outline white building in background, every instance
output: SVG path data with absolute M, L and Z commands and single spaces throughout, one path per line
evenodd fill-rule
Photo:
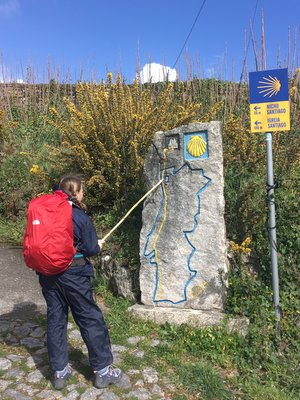
M 176 69 L 173 69 L 167 66 L 156 63 L 149 63 L 144 65 L 142 69 L 139 73 L 139 78 L 141 83 L 155 83 L 164 81 L 168 80 L 174 82 L 177 78 L 177 74 Z

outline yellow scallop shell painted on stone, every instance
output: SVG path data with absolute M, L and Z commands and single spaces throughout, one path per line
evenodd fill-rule
M 200 136 L 192 136 L 187 144 L 187 150 L 190 155 L 194 157 L 199 157 L 205 153 L 206 151 L 206 143 L 204 139 Z

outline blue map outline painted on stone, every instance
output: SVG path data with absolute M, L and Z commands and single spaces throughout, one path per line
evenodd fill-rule
M 155 275 L 156 282 L 155 283 L 155 287 L 153 295 L 153 302 L 157 303 L 162 302 L 166 302 L 174 304 L 178 304 L 187 301 L 187 287 L 195 277 L 197 275 L 197 271 L 193 270 L 190 265 L 191 260 L 194 254 L 197 249 L 191 242 L 188 237 L 188 235 L 194 233 L 198 225 L 197 219 L 201 213 L 201 201 L 200 196 L 203 191 L 211 184 L 212 180 L 204 174 L 203 168 L 192 168 L 188 163 L 184 163 L 179 169 L 175 170 L 176 167 L 166 168 L 172 172 L 170 173 L 174 176 L 185 167 L 188 166 L 190 170 L 195 171 L 199 171 L 200 175 L 207 180 L 206 184 L 196 193 L 198 201 L 197 213 L 193 216 L 194 224 L 192 230 L 184 230 L 183 233 L 186 241 L 192 250 L 188 257 L 187 262 L 187 268 L 191 276 L 187 281 L 184 286 L 183 293 L 183 299 L 175 302 L 169 299 L 156 299 L 158 289 L 159 279 L 159 268 L 157 262 L 155 261 L 156 255 L 155 249 L 153 249 L 148 253 L 146 253 L 148 245 L 150 238 L 157 227 L 158 219 L 161 214 L 164 205 L 165 199 L 165 195 L 162 187 L 162 197 L 159 208 L 155 217 L 153 225 L 150 231 L 146 237 L 146 242 L 144 248 L 144 256 L 148 261 L 151 266 L 155 266 L 156 270 Z M 165 178 L 166 184 L 168 180 L 168 174 Z M 161 176 L 162 176 L 164 171 L 162 171 Z

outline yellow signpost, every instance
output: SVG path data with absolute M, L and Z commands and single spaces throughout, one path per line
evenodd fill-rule
M 251 132 L 264 132 L 283 131 L 290 130 L 290 111 L 288 85 L 288 76 L 287 69 L 278 69 L 274 70 L 253 72 L 249 74 L 250 84 L 250 108 Z
M 264 132 L 281 131 L 290 130 L 290 110 L 289 101 L 281 101 L 277 102 L 260 103 L 250 104 L 251 132 Z
M 289 101 L 288 78 L 288 69 L 282 69 L 253 72 L 249 73 L 250 99 L 250 108 L 251 132 L 265 132 L 267 155 L 267 196 L 269 204 L 269 219 L 268 224 L 272 270 L 272 280 L 274 303 L 277 320 L 279 323 L 280 317 L 279 282 L 277 248 L 276 228 L 275 205 L 275 192 L 276 184 L 274 183 L 273 168 L 272 141 L 272 132 L 277 131 L 285 131 L 290 130 L 290 112 Z

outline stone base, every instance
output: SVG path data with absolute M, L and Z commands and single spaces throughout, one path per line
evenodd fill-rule
M 207 327 L 220 325 L 221 323 L 227 315 L 218 310 L 202 310 L 184 309 L 165 307 L 159 307 L 135 304 L 127 309 L 133 315 L 144 320 L 152 321 L 157 324 L 161 325 L 167 322 L 171 324 L 179 325 L 184 324 L 194 327 Z M 236 332 L 242 336 L 246 336 L 248 332 L 249 319 L 245 318 L 229 318 L 227 322 L 227 328 L 228 332 Z
M 219 325 L 224 318 L 225 314 L 219 311 L 207 311 L 201 310 L 185 309 L 166 307 L 158 307 L 142 305 L 136 304 L 128 308 L 128 311 L 132 313 L 135 316 L 145 320 L 149 320 L 159 324 L 169 323 L 178 325 L 185 324 L 196 327 L 207 326 Z

